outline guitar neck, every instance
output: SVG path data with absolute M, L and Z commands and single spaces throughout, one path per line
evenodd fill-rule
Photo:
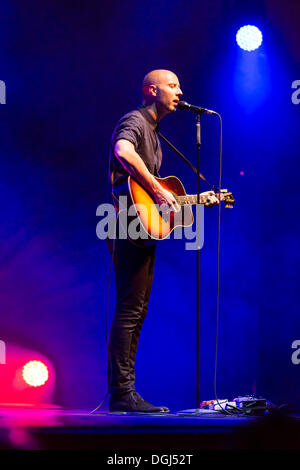
M 189 195 L 185 194 L 187 195 L 175 196 L 175 198 L 176 200 L 180 206 L 189 205 L 196 205 L 197 203 L 197 195 Z M 206 197 L 200 195 L 200 204 L 204 204 L 206 199 Z M 220 201 L 223 201 L 224 198 L 224 194 L 220 193 L 216 195 L 219 199 L 220 196 Z

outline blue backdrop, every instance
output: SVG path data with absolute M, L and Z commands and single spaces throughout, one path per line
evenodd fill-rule
M 144 75 L 154 68 L 170 69 L 178 75 L 186 100 L 219 111 L 223 118 L 223 185 L 234 193 L 237 202 L 233 211 L 222 209 L 220 314 L 217 389 L 220 399 L 255 393 L 279 404 L 286 402 L 299 409 L 299 365 L 292 362 L 292 344 L 300 335 L 298 275 L 299 271 L 299 192 L 298 187 L 300 106 L 292 102 L 292 82 L 300 78 L 299 34 L 295 18 L 299 17 L 299 7 L 290 5 L 289 14 L 276 2 L 243 2 L 212 0 L 129 2 L 68 1 L 58 4 L 45 0 L 41 3 L 30 0 L 22 5 L 18 2 L 3 2 L 0 23 L 0 79 L 6 83 L 7 103 L 0 107 L 0 181 L 2 222 L 0 226 L 1 340 L 15 342 L 40 351 L 52 360 L 57 374 L 55 401 L 63 406 L 94 408 L 106 394 L 106 367 L 107 355 L 105 341 L 107 283 L 110 259 L 105 243 L 96 238 L 96 207 L 106 200 L 106 182 L 110 136 L 118 119 L 141 102 L 140 86 Z M 169 240 L 158 245 L 155 277 L 148 316 L 142 333 L 137 360 L 137 389 L 148 400 L 178 409 L 195 408 L 196 302 L 196 252 L 185 250 L 184 241 Z M 205 240 L 201 260 L 201 399 L 212 399 L 215 352 L 217 275 L 217 209 L 205 212 Z M 187 112 L 177 112 L 163 120 L 160 128 L 196 165 L 195 144 L 195 117 Z M 204 116 L 202 120 L 201 170 L 210 182 L 218 182 L 220 128 L 217 118 Z M 196 178 L 189 168 L 162 143 L 164 158 L 160 175 L 176 174 L 183 182 L 188 193 L 196 192 Z M 234 41 L 237 28 L 250 21 L 260 27 L 264 36 L 263 46 L 253 54 L 241 51 Z M 114 306 L 113 275 L 109 287 L 109 317 L 111 322 Z

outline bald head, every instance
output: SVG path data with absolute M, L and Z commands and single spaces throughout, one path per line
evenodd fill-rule
M 151 71 L 144 77 L 142 85 L 142 90 L 143 98 L 145 99 L 149 94 L 149 90 L 150 86 L 155 87 L 168 84 L 174 82 L 174 83 L 178 83 L 178 79 L 176 75 L 172 72 L 168 70 L 160 69 L 155 70 Z
M 161 69 L 150 71 L 144 78 L 142 86 L 143 105 L 152 110 L 155 115 L 159 120 L 167 114 L 176 110 L 178 102 L 182 93 L 177 76 L 172 71 Z

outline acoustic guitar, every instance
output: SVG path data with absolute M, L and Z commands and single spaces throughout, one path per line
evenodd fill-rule
M 194 221 L 191 205 L 197 204 L 197 195 L 188 195 L 181 181 L 176 176 L 170 176 L 163 178 L 155 177 L 162 187 L 172 193 L 180 207 L 180 211 L 167 213 L 161 209 L 149 192 L 145 190 L 141 184 L 136 181 L 133 177 L 129 176 L 127 180 L 123 185 L 113 189 L 113 194 L 117 211 L 126 211 L 128 232 L 130 228 L 130 223 L 134 223 L 135 228 L 140 223 L 140 237 L 144 245 L 146 241 L 161 240 L 166 239 L 176 227 L 188 227 L 192 225 Z M 216 197 L 225 204 L 225 208 L 232 208 L 235 203 L 232 193 L 224 189 L 216 193 Z M 205 204 L 206 200 L 206 196 L 200 194 L 200 204 Z M 128 196 L 122 199 L 120 196 Z M 129 239 L 131 237 L 129 232 Z

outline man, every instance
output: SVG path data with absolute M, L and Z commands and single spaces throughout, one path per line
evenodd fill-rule
M 109 404 L 109 411 L 153 412 L 169 412 L 168 408 L 164 406 L 154 406 L 145 401 L 135 390 L 135 360 L 140 332 L 146 315 L 153 278 L 155 254 L 155 245 L 141 247 L 135 245 L 126 239 L 116 239 L 110 249 L 114 259 L 116 290 L 116 302 L 115 313 L 110 331 L 109 348 L 108 380 L 110 397 Z M 143 105 L 138 109 L 130 112 L 121 118 L 116 127 L 112 136 L 110 162 L 110 183 L 116 187 L 122 184 L 130 175 L 140 183 L 153 197 L 157 204 L 170 211 L 178 211 L 179 207 L 173 195 L 162 187 L 153 176 L 158 176 L 162 158 L 160 143 L 156 132 L 158 124 L 163 117 L 175 111 L 182 93 L 177 76 L 173 72 L 166 70 L 153 70 L 145 76 L 142 87 Z M 212 190 L 206 193 L 206 204 L 210 206 L 219 203 Z

